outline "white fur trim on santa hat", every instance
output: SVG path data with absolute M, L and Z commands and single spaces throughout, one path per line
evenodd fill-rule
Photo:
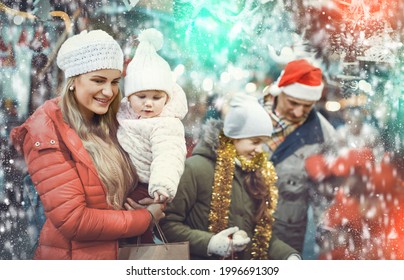
M 310 86 L 298 83 L 294 83 L 280 88 L 282 92 L 283 92 L 289 96 L 300 99 L 304 100 L 313 101 L 317 101 L 321 98 L 322 94 L 322 91 L 324 87 L 324 84 L 322 83 L 318 86 Z
M 272 96 L 276 96 L 283 92 L 289 96 L 300 99 L 304 100 L 313 101 L 318 101 L 322 95 L 322 91 L 325 85 L 322 83 L 318 86 L 310 86 L 299 83 L 295 83 L 282 87 L 278 87 L 278 84 L 284 74 L 283 70 L 276 82 L 264 88 L 263 93 L 264 95 L 271 94 Z

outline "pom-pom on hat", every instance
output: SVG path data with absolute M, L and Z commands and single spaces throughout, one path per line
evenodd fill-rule
M 67 78 L 102 69 L 116 69 L 122 72 L 123 68 L 123 53 L 121 48 L 117 42 L 109 34 L 102 30 L 97 30 L 89 31 L 85 30 L 80 33 L 69 38 L 62 44 L 57 56 L 57 64 L 60 69 L 64 71 L 66 79 Z
M 153 28 L 142 31 L 138 38 L 139 43 L 134 56 L 127 68 L 125 80 L 125 96 L 129 96 L 136 92 L 147 90 L 159 90 L 164 91 L 171 97 L 174 86 L 173 76 L 169 65 L 161 56 L 157 54 L 157 51 L 161 49 L 163 45 L 163 36 L 161 32 Z
M 232 99 L 230 103 L 230 108 L 224 119 L 224 135 L 230 138 L 237 139 L 266 136 L 271 137 L 273 130 L 272 121 L 268 114 L 255 97 L 244 94 L 236 94 Z
M 305 59 L 291 61 L 287 64 L 276 82 L 264 89 L 264 94 L 270 93 L 271 95 L 276 96 L 283 92 L 288 95 L 296 98 L 311 101 L 318 101 L 321 97 L 324 85 L 322 82 L 322 73 L 321 69 L 313 66 Z

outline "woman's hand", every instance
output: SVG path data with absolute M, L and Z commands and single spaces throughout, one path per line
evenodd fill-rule
M 163 211 L 165 209 L 166 205 L 165 203 L 153 203 L 153 199 L 149 198 L 147 198 L 140 200 L 138 204 L 133 200 L 131 198 L 127 198 L 127 202 L 123 203 L 126 210 L 135 210 L 142 209 L 146 208 L 148 210 L 152 217 L 152 221 L 150 225 L 152 229 L 153 228 L 155 223 L 159 223 L 158 222 L 161 218 L 165 217 L 165 215 Z M 148 205 L 145 203 L 147 201 Z
M 140 199 L 138 203 L 133 200 L 134 199 L 128 198 L 127 197 L 127 201 L 124 204 L 124 208 L 127 210 L 134 210 L 146 208 L 153 214 L 154 218 L 158 219 L 158 221 L 161 217 L 160 218 L 161 213 L 157 213 L 154 216 L 155 208 L 160 208 L 162 212 L 163 211 L 164 211 L 166 207 L 166 203 L 154 203 L 153 199 L 151 198 L 145 198 L 141 200 Z
M 126 202 L 124 204 L 124 208 L 127 210 L 133 210 L 145 208 L 149 205 L 154 203 L 154 200 L 151 198 L 147 197 L 142 199 L 137 202 L 130 198 L 127 198 Z
M 152 216 L 154 223 L 158 223 L 160 219 L 165 217 L 165 215 L 163 211 L 165 208 L 165 204 L 152 204 L 148 206 L 147 205 L 147 210 L 149 211 Z
M 124 208 L 127 210 L 135 210 L 145 208 L 148 206 L 146 205 L 140 204 L 135 202 L 135 201 L 130 198 L 127 198 L 126 202 L 124 204 Z M 143 199 L 138 202 L 140 202 L 145 199 Z

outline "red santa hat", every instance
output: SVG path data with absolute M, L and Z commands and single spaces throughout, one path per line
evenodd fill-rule
M 300 99 L 314 101 L 318 101 L 321 97 L 324 85 L 322 82 L 322 73 L 321 69 L 313 66 L 306 59 L 298 59 L 300 60 L 295 60 L 288 63 L 276 82 L 264 89 L 264 94 L 270 93 L 271 95 L 276 96 L 283 92 L 288 95 Z

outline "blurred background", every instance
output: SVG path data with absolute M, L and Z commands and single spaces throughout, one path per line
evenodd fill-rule
M 389 180 L 401 177 L 404 143 L 404 12 L 404 0 L 241 0 L 227 1 L 205 0 L 94 0 L 61 1 L 49 0 L 0 0 L 0 127 L 1 146 L 0 187 L 0 259 L 29 259 L 27 249 L 36 237 L 30 226 L 30 217 L 24 207 L 24 192 L 23 179 L 27 172 L 23 160 L 8 142 L 10 130 L 24 121 L 37 108 L 47 100 L 56 96 L 64 76 L 55 64 L 56 53 L 65 39 L 85 29 L 103 29 L 112 35 L 123 47 L 126 66 L 133 56 L 137 43 L 136 39 L 141 30 L 153 27 L 163 32 L 165 43 L 160 53 L 170 64 L 178 83 L 185 89 L 189 104 L 189 112 L 184 121 L 189 156 L 197 141 L 204 122 L 209 117 L 220 118 L 230 97 L 239 91 L 262 98 L 262 89 L 277 78 L 286 63 L 297 58 L 309 58 L 323 69 L 325 88 L 322 99 L 316 106 L 342 135 L 341 148 L 371 148 L 380 171 L 375 173 L 383 189 L 359 194 L 356 199 L 379 206 L 378 211 L 360 205 L 361 225 L 354 237 L 350 236 L 354 228 L 348 216 L 347 221 L 333 226 L 334 236 L 327 235 L 309 258 L 338 259 L 403 259 L 404 244 L 399 242 L 393 246 L 391 240 L 397 240 L 404 235 L 404 227 L 396 225 L 404 214 L 391 209 L 401 209 L 402 180 Z M 338 211 L 345 213 L 347 203 L 340 196 L 331 198 L 338 200 Z M 369 229 L 370 217 L 384 227 L 373 231 Z M 363 248 L 371 246 L 373 251 L 364 253 Z M 384 170 L 386 162 L 392 168 Z

